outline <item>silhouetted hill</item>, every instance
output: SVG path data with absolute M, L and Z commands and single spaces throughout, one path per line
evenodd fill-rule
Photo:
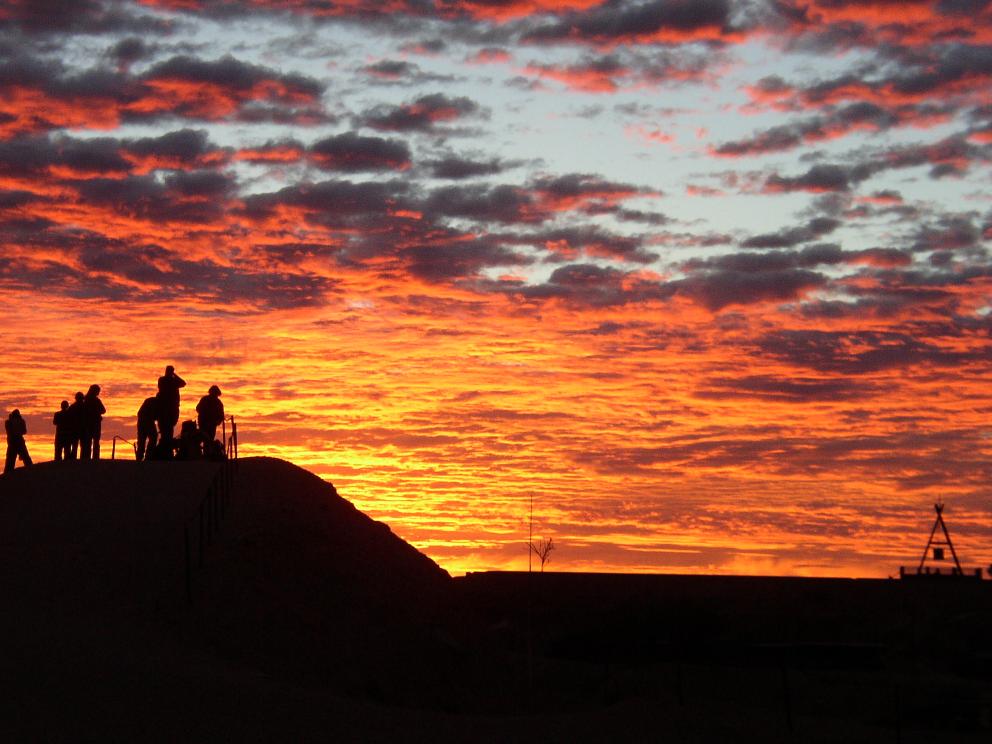
M 0 702 L 0 741 L 310 741 L 710 741 L 986 741 L 992 717 L 988 626 L 992 616 L 992 582 L 949 583 L 722 577 L 487 573 L 452 579 L 435 563 L 352 506 L 318 477 L 281 460 L 248 457 L 237 464 L 226 515 L 199 563 L 198 505 L 222 466 L 212 463 L 48 463 L 0 476 L 0 678 L 7 683 Z M 191 598 L 186 599 L 184 527 L 191 541 Z

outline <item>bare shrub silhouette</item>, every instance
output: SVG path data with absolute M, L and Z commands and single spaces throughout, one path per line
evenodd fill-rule
M 531 551 L 538 556 L 541 566 L 541 572 L 543 573 L 545 565 L 550 560 L 550 556 L 556 547 L 551 537 L 546 540 L 542 539 L 537 542 L 531 542 L 529 546 Z

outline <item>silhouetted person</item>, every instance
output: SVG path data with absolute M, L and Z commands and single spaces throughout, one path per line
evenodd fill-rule
M 224 410 L 223 403 L 220 398 L 222 392 L 216 384 L 209 388 L 208 395 L 202 397 L 196 407 L 198 426 L 207 444 L 216 440 L 216 428 L 224 421 Z
M 32 465 L 32 461 L 28 452 L 24 438 L 27 432 L 26 424 L 18 409 L 14 409 L 5 422 L 5 428 L 7 440 L 7 448 L 4 474 L 14 469 L 18 456 L 26 467 Z
M 76 392 L 74 396 L 74 402 L 67 408 L 67 420 L 68 432 L 70 439 L 70 446 L 69 459 L 74 460 L 80 456 L 80 445 L 84 434 L 85 424 L 84 401 L 84 394 L 81 392 Z
M 160 431 L 163 440 L 171 440 L 177 423 L 179 419 L 180 405 L 180 397 L 179 390 L 186 385 L 185 381 L 174 373 L 174 366 L 170 365 L 165 368 L 165 374 L 158 379 L 158 396 L 160 403 L 159 419 L 158 419 Z
M 178 443 L 178 448 L 177 459 L 184 460 L 192 460 L 201 459 L 203 455 L 203 445 L 204 439 L 202 433 L 198 430 L 195 422 L 189 420 L 182 423 Z
M 155 395 L 144 400 L 137 413 L 137 439 L 136 460 L 141 461 L 146 459 L 146 451 L 150 458 L 157 444 L 158 434 L 156 423 L 159 417 L 158 408 L 159 400 Z
M 56 427 L 55 434 L 55 461 L 69 460 L 73 458 L 72 451 L 72 431 L 70 407 L 68 401 L 62 400 L 60 410 L 55 413 L 53 417 L 53 423 Z
M 81 460 L 99 459 L 102 416 L 107 412 L 99 397 L 100 387 L 95 384 L 90 386 L 83 400 L 83 428 Z

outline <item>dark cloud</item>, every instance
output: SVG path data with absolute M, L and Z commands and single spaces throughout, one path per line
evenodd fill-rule
M 51 168 L 57 166 L 88 174 L 124 173 L 130 170 L 131 164 L 122 157 L 119 140 L 111 138 L 78 139 L 65 136 L 29 136 L 0 141 L 0 173 L 16 176 L 42 176 Z
M 688 272 L 711 271 L 724 271 L 744 273 L 758 273 L 772 271 L 781 271 L 799 268 L 814 268 L 821 265 L 834 265 L 854 259 L 855 254 L 846 254 L 839 246 L 830 244 L 807 247 L 800 251 L 774 251 L 758 253 L 752 252 L 726 254 L 704 259 L 691 259 L 683 264 L 683 269 Z
M 748 375 L 734 378 L 717 377 L 706 379 L 694 393 L 697 397 L 715 399 L 763 399 L 797 403 L 851 400 L 860 400 L 878 390 L 877 386 L 842 377 L 818 378 L 791 376 L 786 378 L 767 375 Z
M 973 217 L 958 215 L 944 217 L 935 223 L 920 226 L 912 242 L 912 251 L 948 251 L 972 247 L 978 245 L 983 238 L 981 229 L 975 224 Z
M 293 185 L 275 192 L 252 195 L 244 198 L 244 213 L 249 218 L 262 221 L 271 216 L 281 207 L 300 210 L 308 221 L 332 229 L 349 229 L 362 226 L 370 227 L 381 226 L 395 209 L 412 209 L 417 206 L 408 195 L 410 191 L 410 185 L 403 181 L 352 182 L 345 180 L 329 180 L 317 183 L 302 183 Z
M 47 34 L 71 32 L 77 33 L 98 34 L 117 32 L 168 33 L 173 29 L 168 21 L 137 12 L 137 8 L 130 7 L 124 3 L 101 0 L 6 0 L 3 10 L 0 14 L 0 28 L 13 27 L 30 34 Z
M 374 82 L 383 85 L 393 85 L 397 84 L 408 85 L 455 81 L 455 76 L 425 72 L 420 66 L 410 62 L 401 60 L 384 60 L 362 67 L 360 71 Z
M 748 467 L 788 475 L 813 475 L 827 472 L 841 463 L 857 472 L 876 478 L 882 473 L 888 473 L 905 488 L 917 488 L 921 486 L 911 478 L 900 478 L 899 473 L 932 473 L 935 467 L 941 470 L 941 482 L 960 482 L 985 476 L 980 458 L 961 453 L 980 452 L 983 445 L 974 431 L 941 428 L 937 426 L 929 432 L 907 431 L 888 434 L 817 437 L 788 436 L 781 431 L 756 428 L 715 431 L 704 437 L 667 437 L 656 447 L 613 447 L 601 450 L 587 450 L 575 456 L 575 462 L 590 465 L 605 473 L 647 473 L 649 468 L 664 464 L 666 474 L 681 464 L 702 469 Z
M 201 167 L 212 160 L 218 163 L 226 158 L 226 153 L 212 144 L 205 130 L 186 129 L 173 131 L 156 137 L 148 137 L 123 141 L 120 146 L 126 153 L 161 167 L 182 168 Z
M 410 273 L 420 278 L 434 282 L 476 277 L 484 268 L 505 266 L 509 267 L 527 265 L 532 260 L 490 241 L 478 240 L 467 243 L 438 244 L 413 246 L 399 252 L 399 258 L 405 262 Z
M 246 98 L 260 98 L 293 102 L 316 99 L 323 91 L 323 85 L 316 80 L 299 74 L 283 74 L 269 68 L 244 62 L 229 56 L 210 61 L 183 55 L 156 64 L 140 77 L 145 84 L 172 82 L 194 84 L 208 84 L 222 91 L 229 91 L 241 94 Z
M 221 219 L 228 205 L 223 197 L 235 191 L 235 181 L 229 176 L 212 171 L 170 173 L 162 181 L 152 176 L 130 176 L 123 178 L 94 178 L 69 182 L 75 187 L 80 199 L 90 205 L 109 209 L 123 216 L 161 224 L 176 223 L 206 224 Z
M 809 191 L 814 192 L 848 191 L 855 183 L 868 177 L 868 173 L 855 172 L 851 169 L 836 165 L 824 165 L 813 165 L 806 173 L 796 177 L 785 177 L 774 174 L 767 179 L 765 189 L 771 192 Z
M 399 106 L 381 105 L 365 111 L 358 119 L 358 124 L 385 131 L 416 131 L 425 132 L 434 130 L 437 124 L 452 121 L 479 114 L 481 109 L 477 103 L 466 97 L 450 97 L 443 94 L 431 94 Z
M 229 151 L 212 146 L 205 131 L 185 129 L 154 137 L 131 139 L 103 137 L 81 139 L 65 135 L 55 135 L 20 137 L 0 142 L 0 173 L 22 177 L 40 177 L 54 173 L 62 177 L 118 175 L 157 169 L 198 169 L 223 164 L 229 158 Z
M 906 107 L 893 111 L 869 102 L 857 102 L 843 107 L 829 114 L 790 124 L 773 127 L 746 139 L 725 143 L 713 149 L 714 154 L 726 156 L 750 156 L 785 151 L 799 146 L 842 136 L 854 130 L 867 128 L 876 131 L 888 129 L 912 118 L 915 107 Z
M 99 66 L 82 70 L 70 69 L 55 58 L 39 59 L 23 53 L 0 54 L 0 87 L 7 87 L 14 94 L 0 101 L 0 132 L 26 134 L 71 127 L 109 129 L 125 121 L 147 121 L 175 116 L 206 120 L 245 119 L 274 120 L 281 117 L 288 122 L 323 121 L 324 117 L 318 106 L 322 85 L 312 79 L 298 74 L 284 74 L 272 69 L 239 61 L 229 56 L 211 62 L 187 56 L 177 56 L 157 64 L 139 76 Z
M 757 348 L 762 354 L 798 367 L 808 368 L 827 374 L 859 375 L 918 365 L 959 368 L 976 361 L 987 365 L 992 359 L 992 345 L 987 344 L 965 351 L 943 347 L 922 340 L 907 333 L 892 331 L 821 331 L 811 330 L 793 331 L 785 330 L 769 334 L 757 340 Z
M 258 269 L 250 265 L 225 266 L 211 260 L 191 260 L 160 246 L 149 244 L 144 245 L 108 239 L 95 233 L 75 230 L 54 230 L 35 236 L 37 246 L 61 252 L 66 262 L 52 259 L 41 262 L 30 262 L 18 258 L 0 261 L 0 286 L 62 294 L 74 297 L 134 302 L 141 301 L 188 300 L 191 313 L 205 304 L 223 306 L 226 312 L 249 312 L 254 310 L 294 308 L 322 304 L 337 285 L 332 280 L 308 274 Z M 236 297 L 241 308 L 233 310 L 230 299 Z
M 323 169 L 328 170 L 347 171 L 405 170 L 411 166 L 411 155 L 409 147 L 403 141 L 361 136 L 353 132 L 349 132 L 322 139 L 315 143 L 309 148 L 308 155 L 313 162 Z
M 132 36 L 122 39 L 114 44 L 107 52 L 108 56 L 115 62 L 120 71 L 126 71 L 134 62 L 150 57 L 156 48 L 140 38 Z
M 482 176 L 499 174 L 509 167 L 496 158 L 482 161 L 454 156 L 448 156 L 437 160 L 429 161 L 424 164 L 430 169 L 432 177 L 439 178 L 457 180 Z
M 743 241 L 741 245 L 747 248 L 779 248 L 792 247 L 798 244 L 811 241 L 833 232 L 843 223 L 839 220 L 825 217 L 812 219 L 806 226 L 787 229 L 780 232 L 754 236 Z
M 656 0 L 632 4 L 605 3 L 588 11 L 567 13 L 552 21 L 540 24 L 525 35 L 524 40 L 534 42 L 561 41 L 585 41 L 603 44 L 655 39 L 671 41 L 686 41 L 698 38 L 718 38 L 732 32 L 731 9 L 729 0 Z
M 469 184 L 461 186 L 449 186 L 436 189 L 430 193 L 424 204 L 425 213 L 439 217 L 460 217 L 486 222 L 521 223 L 537 223 L 546 219 L 546 214 L 538 208 L 532 195 L 528 190 L 508 185 L 498 185 Z
M 579 254 L 591 257 L 610 258 L 616 260 L 646 264 L 656 259 L 657 255 L 644 250 L 643 239 L 639 237 L 632 237 L 614 234 L 594 225 L 586 225 L 548 230 L 542 230 L 514 236 L 499 236 L 505 241 L 531 245 L 535 248 L 550 252 L 549 260 L 556 258 L 561 261 L 573 259 Z
M 0 210 L 15 209 L 44 199 L 33 192 L 22 190 L 0 190 Z
M 717 311 L 731 305 L 748 305 L 771 301 L 783 302 L 801 297 L 805 292 L 825 284 L 827 280 L 823 274 L 800 268 L 739 271 L 727 269 L 693 273 L 685 279 L 670 282 L 667 286 L 675 293 L 688 296 L 710 310 Z

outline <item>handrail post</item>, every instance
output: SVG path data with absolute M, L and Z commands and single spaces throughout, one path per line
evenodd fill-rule
M 115 461 L 116 447 L 116 442 L 117 438 L 115 435 L 112 441 L 112 455 L 111 459 Z

